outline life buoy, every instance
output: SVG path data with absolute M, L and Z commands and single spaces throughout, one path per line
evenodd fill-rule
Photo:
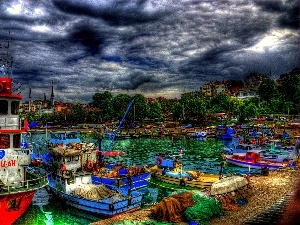
M 88 160 L 87 164 L 87 168 L 91 170 L 93 167 L 93 162 L 90 160 Z
M 60 170 L 62 171 L 66 171 L 66 166 L 63 162 L 60 166 Z
M 161 164 L 163 160 L 161 157 L 157 157 L 156 160 L 156 164 L 161 165 Z

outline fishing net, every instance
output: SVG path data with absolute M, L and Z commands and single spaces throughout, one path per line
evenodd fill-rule
M 211 219 L 224 215 L 224 212 L 223 212 L 221 203 L 219 202 L 215 199 L 208 196 L 204 196 L 201 194 L 196 193 L 192 196 L 195 202 L 195 205 L 187 207 L 187 208 L 184 213 L 186 220 L 190 221 L 194 221 L 199 224 L 203 225 L 208 224 Z
M 122 200 L 120 199 L 125 199 L 125 198 L 122 194 L 115 190 L 112 190 L 108 188 L 104 185 L 96 185 L 88 184 L 83 188 L 79 187 L 74 189 L 74 195 L 76 195 L 87 199 L 94 200 L 98 201 L 107 198 L 111 198 L 111 201 Z
M 164 199 L 159 203 L 152 208 L 151 209 L 151 217 L 154 218 L 159 221 L 164 221 L 176 223 L 182 222 L 186 220 L 184 216 L 184 212 L 186 208 L 195 204 L 191 192 L 181 192 L 183 193 L 176 194 Z

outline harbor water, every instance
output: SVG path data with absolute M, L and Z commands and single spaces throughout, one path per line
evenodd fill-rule
M 115 159 L 118 162 L 133 166 L 141 166 L 154 164 L 155 155 L 159 153 L 168 153 L 172 155 L 178 155 L 181 148 L 182 150 L 182 161 L 184 170 L 197 170 L 206 173 L 219 174 L 220 172 L 224 175 L 227 176 L 233 173 L 240 174 L 249 173 L 249 169 L 237 167 L 225 164 L 221 172 L 221 162 L 224 161 L 221 156 L 224 146 L 228 145 L 231 143 L 213 139 L 201 140 L 179 137 L 166 137 L 162 138 L 144 138 L 132 139 L 116 140 L 113 144 L 111 151 L 124 151 L 126 154 Z M 14 225 L 86 225 L 104 219 L 100 216 L 91 214 L 68 207 L 44 188 L 38 191 L 33 199 L 33 203 L 28 210 Z M 146 191 L 143 207 L 147 207 L 152 204 L 160 200 L 164 197 L 170 194 L 173 190 L 167 187 L 150 184 Z M 42 154 L 47 152 L 46 144 L 49 139 L 49 134 L 41 133 L 32 133 L 23 138 L 28 139 L 32 142 L 35 153 Z M 101 146 L 104 151 L 110 144 L 110 140 L 103 139 Z M 82 138 L 85 141 L 97 143 L 96 140 L 85 134 Z M 257 173 L 259 172 L 251 169 L 250 173 Z

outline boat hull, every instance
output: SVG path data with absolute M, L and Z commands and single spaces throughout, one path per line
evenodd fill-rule
M 136 192 L 132 192 L 132 197 L 124 199 L 116 199 L 113 203 L 109 198 L 98 201 L 87 199 L 77 196 L 65 193 L 61 191 L 56 188 L 54 183 L 49 183 L 49 187 L 52 193 L 56 196 L 60 198 L 65 204 L 84 211 L 104 216 L 105 217 L 111 217 L 127 212 L 131 212 L 139 209 L 141 205 L 142 197 L 142 193 Z
M 270 163 L 256 163 L 250 162 L 239 160 L 235 160 L 228 158 L 226 158 L 226 161 L 231 164 L 242 167 L 257 169 L 268 168 L 270 170 L 274 170 L 282 168 L 286 166 L 286 164 Z
M 31 204 L 32 202 L 33 197 L 37 190 L 28 190 L 30 191 L 19 192 L 21 193 L 17 193 L 3 194 L 2 196 L 0 191 L 0 215 L 1 213 L 0 220 L 0 224 L 3 225 L 10 225 L 12 224 L 25 213 Z
M 92 176 L 92 180 L 93 184 L 101 184 L 110 185 L 114 186 L 118 188 L 123 188 L 127 190 L 136 190 L 147 187 L 151 178 L 151 174 L 149 171 L 148 173 L 138 174 L 140 175 L 135 175 L 131 177 L 124 176 L 124 177 L 111 178 L 98 176 Z
M 176 185 L 185 186 L 202 189 L 210 189 L 211 185 L 215 182 L 219 180 L 219 176 L 218 175 L 210 174 L 202 174 L 199 178 L 190 180 L 185 178 L 175 177 L 170 176 L 161 174 L 162 173 L 157 173 L 153 176 L 158 180 L 167 183 Z

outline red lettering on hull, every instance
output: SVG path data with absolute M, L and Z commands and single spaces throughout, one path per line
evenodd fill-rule
M 15 160 L 1 160 L 0 163 L 0 168 L 14 167 L 17 166 L 17 161 Z

